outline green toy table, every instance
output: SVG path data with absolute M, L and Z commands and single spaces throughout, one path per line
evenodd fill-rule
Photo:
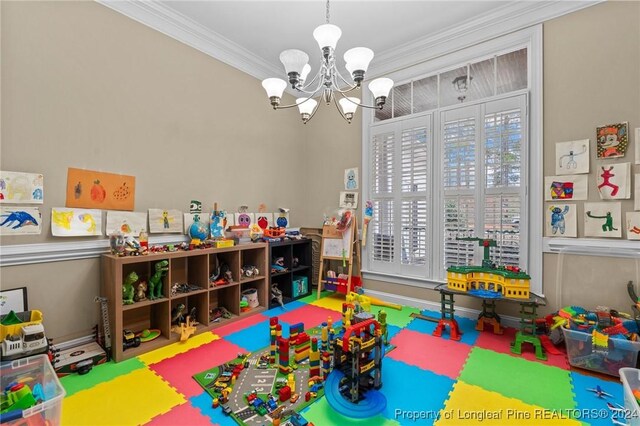
M 461 333 L 454 317 L 454 295 L 459 295 L 477 298 L 482 300 L 482 311 L 479 315 L 475 330 L 483 331 L 485 322 L 493 325 L 493 332 L 497 334 L 503 333 L 500 316 L 496 313 L 496 301 L 503 301 L 520 304 L 519 320 L 519 329 L 511 346 L 511 351 L 516 354 L 521 354 L 522 343 L 528 342 L 534 346 L 536 358 L 542 360 L 547 360 L 539 338 L 536 333 L 537 306 L 546 306 L 546 299 L 531 292 L 528 299 L 503 297 L 499 298 L 488 298 L 447 288 L 446 284 L 440 284 L 433 289 L 439 291 L 441 298 L 441 318 L 433 335 L 439 337 L 446 326 L 450 326 L 450 338 L 459 341 Z

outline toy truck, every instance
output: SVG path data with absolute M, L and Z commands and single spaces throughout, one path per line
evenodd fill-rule
M 32 355 L 47 353 L 49 349 L 49 345 L 44 332 L 44 328 L 42 325 L 42 312 L 35 310 L 18 313 L 11 312 L 4 316 L 0 317 L 0 359 L 3 361 L 9 361 Z

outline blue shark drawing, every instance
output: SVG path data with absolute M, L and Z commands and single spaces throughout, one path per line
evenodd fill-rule
M 38 221 L 32 216 L 28 213 L 24 211 L 13 211 L 12 213 L 0 215 L 1 217 L 6 217 L 0 225 L 1 226 L 11 227 L 11 229 L 16 229 L 21 228 L 25 226 L 31 225 L 38 226 Z M 16 222 L 15 226 L 11 226 Z

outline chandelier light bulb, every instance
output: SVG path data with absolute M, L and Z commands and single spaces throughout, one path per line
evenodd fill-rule
M 388 78 L 379 78 L 370 82 L 368 86 L 373 95 L 375 99 L 375 103 L 378 108 L 382 108 L 385 103 L 391 89 L 393 85 L 393 81 Z
M 266 92 L 274 109 L 279 105 L 283 92 L 288 84 L 284 80 L 277 78 L 268 78 L 262 81 L 262 85 Z
M 295 49 L 284 50 L 280 55 L 280 59 L 285 68 L 285 70 L 289 78 L 289 81 L 293 87 L 299 82 L 299 78 L 305 66 L 308 62 L 309 57 L 305 52 Z
M 351 73 L 355 82 L 359 85 L 362 81 L 370 63 L 374 56 L 374 52 L 370 49 L 363 47 L 356 47 L 345 52 L 344 57 L 346 69 Z
M 311 70 L 311 66 L 308 64 L 306 64 L 303 68 L 301 73 L 300 76 L 300 81 L 302 82 L 306 80 L 308 75 L 309 74 Z
M 356 112 L 357 108 L 360 103 L 360 99 L 358 98 L 353 97 L 349 97 L 347 98 L 343 98 L 339 100 L 339 104 L 344 114 L 353 114 Z
M 313 35 L 319 46 L 321 50 L 328 47 L 335 50 L 337 43 L 341 36 L 342 32 L 340 28 L 335 25 L 331 24 L 324 24 L 319 26 L 314 30 Z
M 298 106 L 302 119 L 305 124 L 309 121 L 317 105 L 317 101 L 311 98 L 297 98 L 296 103 Z

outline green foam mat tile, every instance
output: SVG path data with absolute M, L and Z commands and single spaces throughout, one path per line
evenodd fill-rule
M 472 350 L 458 379 L 508 397 L 516 398 L 526 403 L 539 406 L 550 410 L 573 409 L 577 406 L 574 400 L 571 379 L 569 371 L 516 357 L 475 347 Z
M 316 289 L 309 295 L 305 297 L 298 299 L 297 300 L 297 301 L 305 303 L 309 303 L 313 302 L 317 300 L 317 289 Z M 322 291 L 321 294 L 321 298 L 327 297 L 328 296 L 332 294 L 334 294 L 334 292 L 328 291 Z
M 400 423 L 394 420 L 386 418 L 381 415 L 378 415 L 374 417 L 362 419 L 356 419 L 343 416 L 335 412 L 329 405 L 325 398 L 323 398 L 314 403 L 306 410 L 301 413 L 306 420 L 317 425 L 351 425 L 374 426 L 393 426 L 400 425 Z
M 371 305 L 371 313 L 377 316 L 377 314 L 380 310 L 384 309 L 387 314 L 387 323 L 402 328 L 406 327 L 413 319 L 410 315 L 413 313 L 421 314 L 421 309 L 406 306 L 402 306 L 402 310 L 399 310 L 388 307 L 383 307 Z
M 98 384 L 109 381 L 138 369 L 147 367 L 144 363 L 136 358 L 133 358 L 122 362 L 114 363 L 113 361 L 93 367 L 91 371 L 84 375 L 72 374 L 61 378 L 60 380 L 67 393 L 68 397 L 80 391 L 88 389 Z

